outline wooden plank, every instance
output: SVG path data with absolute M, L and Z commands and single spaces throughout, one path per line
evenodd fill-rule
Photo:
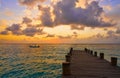
M 71 75 L 67 76 L 62 76 L 62 78 L 120 78 L 120 68 L 116 66 L 112 66 L 109 62 L 103 59 L 101 59 L 98 57 L 96 57 L 85 52 L 86 51 L 77 50 L 73 50 L 72 53 L 70 65 Z

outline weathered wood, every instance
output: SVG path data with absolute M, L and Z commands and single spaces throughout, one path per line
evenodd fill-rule
M 73 48 L 70 48 L 70 52 L 69 52 L 72 56 Z
M 104 53 L 100 53 L 100 59 L 104 59 Z
M 112 66 L 111 63 L 105 60 L 100 60 L 102 59 L 89 55 L 91 54 L 84 52 L 86 51 L 75 50 L 74 49 L 72 53 L 74 54 L 71 56 L 71 61 L 70 65 L 71 75 L 63 76 L 61 77 L 64 78 L 120 78 L 120 68 L 116 66 Z
M 90 54 L 93 55 L 93 51 L 91 50 Z
M 94 56 L 98 57 L 97 56 L 97 52 L 94 52 Z
M 62 64 L 62 68 L 63 72 L 62 71 L 63 76 L 68 75 L 72 74 L 71 73 L 70 68 L 70 62 L 65 62 Z
M 115 57 L 111 57 L 111 64 L 112 66 L 116 66 L 117 64 L 117 58 Z
M 71 56 L 70 55 L 66 55 L 66 62 L 70 62 L 71 60 Z

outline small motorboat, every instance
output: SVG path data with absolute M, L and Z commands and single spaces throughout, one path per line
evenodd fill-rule
M 39 48 L 41 46 L 37 45 L 31 45 L 28 47 L 33 48 Z

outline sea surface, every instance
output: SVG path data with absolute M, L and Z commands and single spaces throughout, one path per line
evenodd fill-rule
M 116 44 L 88 44 L 90 45 L 86 44 L 39 44 L 40 47 L 38 48 L 30 48 L 29 45 L 31 44 L 0 44 L 0 78 L 61 78 L 62 72 L 62 62 L 66 61 L 65 60 L 65 56 L 69 51 L 72 46 L 75 49 L 81 50 L 85 48 L 85 47 L 90 49 L 94 51 L 97 51 L 98 53 L 103 52 L 105 55 L 105 59 L 109 61 L 110 61 L 110 57 L 114 57 L 113 56 L 118 58 L 118 66 L 120 66 L 120 45 Z

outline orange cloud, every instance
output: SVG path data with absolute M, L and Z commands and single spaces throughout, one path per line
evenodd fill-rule
M 10 9 L 6 8 L 6 9 L 3 10 L 5 11 L 0 12 L 0 14 L 8 17 L 9 15 L 9 17 L 14 15 L 14 14 Z
M 7 20 L 0 20 L 0 31 L 6 30 L 4 29 L 6 28 L 8 23 L 7 24 Z
M 3 13 L 7 16 L 11 16 L 15 14 L 14 13 L 8 9 L 5 9 L 7 10 Z
M 30 7 L 34 7 L 33 6 L 40 2 L 41 3 L 47 0 L 19 0 L 19 2 L 22 6 L 23 5 Z
M 112 6 L 108 5 L 103 6 L 104 9 L 108 11 L 111 11 L 112 10 Z

